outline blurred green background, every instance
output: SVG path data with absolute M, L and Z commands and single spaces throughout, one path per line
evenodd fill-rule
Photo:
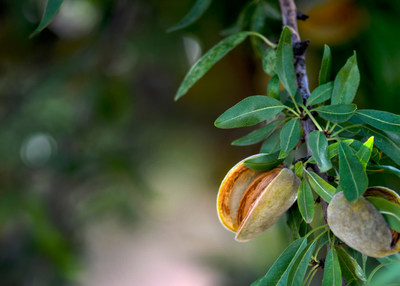
M 181 80 L 196 59 L 221 39 L 221 32 L 234 24 L 246 1 L 215 1 L 199 21 L 183 30 L 167 34 L 166 29 L 179 21 L 193 5 L 194 1 L 66 0 L 52 24 L 35 38 L 29 40 L 29 35 L 38 24 L 46 1 L 32 0 L 2 0 L 0 6 L 0 285 L 168 285 L 179 286 L 248 285 L 263 274 L 292 238 L 283 220 L 265 234 L 246 244 L 235 242 L 232 235 L 220 226 L 215 209 L 215 201 L 219 183 L 229 168 L 242 158 L 258 151 L 259 146 L 247 147 L 229 146 L 232 140 L 244 134 L 249 130 L 217 130 L 213 125 L 214 119 L 226 109 L 246 96 L 265 93 L 268 76 L 262 72 L 260 60 L 248 40 L 215 66 L 183 99 L 175 104 L 173 97 Z M 299 26 L 302 38 L 312 40 L 306 55 L 311 88 L 315 88 L 323 44 L 328 43 L 332 47 L 334 71 L 338 70 L 356 49 L 361 73 L 361 85 L 356 101 L 360 108 L 374 108 L 400 113 L 400 31 L 400 2 L 395 0 L 375 1 L 371 0 L 357 1 L 348 0 L 318 1 L 297 1 L 299 9 L 311 17 Z M 277 1 L 268 0 L 265 13 L 269 18 L 262 26 L 263 31 L 271 40 L 277 40 L 282 25 L 273 8 L 278 8 Z M 399 181 L 395 177 L 374 175 L 371 183 L 397 188 Z

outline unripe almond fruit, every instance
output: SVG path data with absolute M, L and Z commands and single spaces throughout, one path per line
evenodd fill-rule
M 337 193 L 332 199 L 327 210 L 327 218 L 329 227 L 336 236 L 349 246 L 358 251 L 368 256 L 375 257 L 384 257 L 395 253 L 399 251 L 400 247 L 399 233 L 391 229 L 382 215 L 375 207 L 372 203 L 368 201 L 365 197 L 378 197 L 386 199 L 398 204 L 400 204 L 400 198 L 395 192 L 387 188 L 381 187 L 371 187 L 364 193 L 364 197 L 360 197 L 356 202 L 349 202 L 344 196 L 343 192 Z

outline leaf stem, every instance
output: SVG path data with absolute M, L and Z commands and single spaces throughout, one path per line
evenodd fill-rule
M 328 131 L 329 127 L 331 122 L 329 121 L 327 121 L 327 124 L 325 128 L 325 131 Z
M 315 265 L 309 272 L 306 277 L 302 285 L 305 286 L 307 282 L 307 281 L 310 277 L 314 270 L 315 271 L 319 266 L 320 265 Z
M 312 273 L 307 284 L 307 286 L 310 286 L 311 283 L 318 270 L 318 267 L 314 267 L 312 270 Z
M 294 97 L 292 96 L 290 96 L 293 102 L 295 107 L 299 114 L 301 113 L 301 112 L 297 103 Z
M 328 133 L 332 133 L 335 128 L 338 124 L 339 123 L 334 123 L 331 128 L 328 132 Z
M 331 135 L 333 137 L 337 136 L 337 135 L 346 130 L 349 129 L 362 126 L 364 125 L 358 124 L 356 125 L 351 125 L 343 128 L 339 130 Z
M 262 40 L 269 46 L 275 49 L 277 46 L 277 44 L 275 44 L 261 34 L 253 31 L 249 31 L 248 34 L 254 36 L 258 37 Z
M 294 110 L 291 108 L 287 106 L 285 106 L 285 110 L 286 109 L 292 112 L 295 116 L 300 117 L 300 111 L 299 113 Z
M 323 132 L 323 130 L 319 124 L 316 120 L 312 115 L 310 111 L 306 108 L 302 109 L 305 111 L 310 118 L 314 124 L 318 129 L 319 131 Z

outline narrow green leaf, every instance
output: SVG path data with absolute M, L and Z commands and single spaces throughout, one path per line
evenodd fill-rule
M 342 277 L 338 255 L 337 254 L 335 248 L 331 248 L 329 251 L 325 261 L 324 273 L 323 277 L 322 286 L 341 286 L 342 284 Z
M 336 142 L 328 146 L 328 155 L 329 159 L 331 159 L 338 155 L 338 142 Z M 342 141 L 342 142 L 348 145 L 350 145 L 353 141 L 354 143 L 354 139 L 346 139 Z M 316 162 L 313 157 L 309 157 L 311 158 L 308 160 L 307 159 L 307 163 L 314 164 L 316 164 Z
M 332 164 L 329 158 L 328 147 L 328 141 L 326 137 L 322 132 L 315 130 L 309 134 L 308 140 L 307 142 L 308 146 L 312 153 L 312 155 L 314 159 L 319 167 L 321 172 L 326 172 L 330 169 L 332 168 Z
M 283 160 L 278 159 L 279 153 L 280 152 L 274 152 L 276 153 L 268 154 L 262 154 L 264 153 L 258 154 L 260 155 L 247 160 L 243 162 L 248 168 L 261 171 L 266 171 L 271 169 L 275 167 L 280 164 Z
M 364 284 L 367 280 L 363 271 L 355 259 L 350 256 L 343 248 L 339 246 L 335 246 L 334 249 L 336 250 L 338 257 L 340 265 L 341 272 L 346 281 L 347 281 L 348 285 L 364 285 Z
M 353 100 L 356 94 L 359 84 L 360 78 L 360 74 L 358 69 L 357 62 L 356 54 L 354 51 L 354 55 L 349 58 L 346 63 L 341 69 L 338 73 L 335 79 L 332 94 L 332 105 L 343 104 L 350 104 Z
M 276 71 L 282 84 L 292 97 L 294 97 L 296 93 L 297 88 L 296 87 L 294 65 L 294 60 L 292 44 L 291 39 L 291 32 L 289 28 L 285 26 L 281 34 L 280 40 L 277 48 L 276 55 Z
M 329 203 L 336 192 L 336 188 L 331 185 L 315 173 L 311 171 L 305 170 L 305 171 L 307 175 L 308 181 L 312 189 L 323 199 L 327 202 Z
M 364 122 L 378 129 L 386 131 L 390 131 L 400 133 L 400 116 L 395 114 L 384 111 L 372 110 L 357 110 L 356 116 Z
M 320 116 L 325 119 L 330 121 L 339 123 L 342 122 L 349 120 L 354 114 L 357 108 L 358 107 L 354 104 L 336 104 L 338 105 L 333 105 L 321 106 L 313 110 L 317 111 Z
M 267 95 L 274 98 L 279 99 L 280 97 L 280 96 L 279 90 L 280 92 L 279 84 L 279 79 L 277 75 L 274 75 L 269 81 L 267 87 Z
M 390 264 L 386 265 L 375 275 L 373 277 L 368 285 L 369 286 L 397 286 L 399 285 L 400 277 L 400 262 L 398 261 L 397 261 Z
M 283 126 L 281 131 L 280 134 L 280 142 L 281 150 L 286 153 L 287 153 L 291 150 L 296 146 L 300 139 L 300 126 L 299 122 L 297 118 L 293 118 L 295 119 L 292 119 Z
M 276 50 L 270 47 L 264 50 L 262 57 L 262 67 L 265 73 L 272 76 L 276 75 Z
M 365 171 L 363 166 L 355 154 L 350 147 L 343 143 L 339 142 L 338 146 L 339 156 L 339 169 L 340 181 L 339 185 L 343 191 L 346 199 L 352 202 L 358 199 L 364 192 L 368 186 L 368 178 Z
M 167 32 L 170 32 L 182 29 L 190 25 L 199 19 L 208 8 L 210 5 L 212 1 L 210 0 L 197 0 L 196 2 L 190 11 L 186 14 L 182 20 L 181 20 L 176 24 L 168 29 Z
M 258 284 L 260 286 L 285 286 L 287 282 L 289 271 L 299 255 L 300 255 L 307 245 L 307 240 L 304 238 L 299 238 L 290 244 L 278 258 L 271 267 L 267 273 Z
M 327 83 L 330 79 L 331 73 L 332 57 L 330 48 L 326 45 L 324 45 L 324 50 L 322 59 L 321 66 L 319 74 L 319 85 L 321 85 Z
M 295 262 L 293 264 L 289 273 L 287 283 L 286 285 L 291 286 L 301 285 L 304 279 L 308 265 L 311 259 L 312 254 L 315 248 L 317 241 L 313 241 L 313 242 L 308 244 L 307 246 L 297 258 Z
M 215 122 L 216 127 L 225 129 L 241 127 L 250 126 L 254 125 L 262 121 L 273 118 L 280 112 L 281 112 L 284 107 L 281 102 L 273 98 L 265 96 L 257 95 L 255 96 L 251 96 L 244 99 L 232 107 L 227 110 L 220 116 L 219 116 Z
M 374 138 L 372 135 L 360 148 L 357 152 L 356 155 L 363 166 L 365 170 L 368 163 L 370 159 L 372 153 L 373 147 Z
M 365 198 L 372 203 L 385 218 L 390 228 L 394 229 L 395 231 L 400 232 L 400 206 L 397 204 L 393 202 L 383 198 L 377 197 L 372 197 L 366 196 Z
M 255 144 L 260 142 L 271 135 L 272 131 L 276 128 L 281 121 L 274 121 L 274 122 L 255 130 L 248 134 L 238 139 L 234 140 L 231 144 L 231 145 L 238 146 L 245 146 Z
M 387 171 L 395 175 L 400 178 L 400 170 L 392 166 L 388 165 L 370 165 L 369 167 L 368 165 L 368 170 L 380 170 Z
M 299 209 L 300 212 L 303 218 L 307 223 L 311 223 L 313 219 L 314 215 L 314 200 L 311 189 L 305 178 L 303 178 L 299 186 L 297 197 L 297 202 Z
M 304 163 L 302 161 L 298 161 L 298 163 L 297 161 L 294 168 L 295 172 L 295 175 L 300 178 L 303 178 L 303 173 Z
M 280 150 L 280 133 L 281 129 L 277 129 L 267 138 L 269 139 L 265 140 L 261 147 L 260 152 L 261 153 L 272 153 L 276 152 Z
M 48 0 L 47 4 L 44 11 L 41 21 L 36 29 L 31 33 L 30 38 L 34 37 L 50 24 L 57 14 L 63 2 L 63 0 Z
M 380 132 L 374 129 L 372 129 L 367 127 L 363 127 L 362 129 L 365 135 L 368 136 L 374 136 L 374 144 L 388 156 L 388 157 L 399 165 L 400 165 L 400 146 L 397 140 L 395 140 L 387 133 Z
M 305 105 L 309 106 L 321 103 L 326 101 L 330 99 L 332 94 L 333 84 L 333 82 L 330 82 L 326 83 L 317 87 L 311 94 L 307 101 L 307 104 Z
M 245 40 L 248 35 L 249 37 L 249 32 L 241 32 L 230 36 L 224 39 L 217 44 L 208 51 L 194 64 L 186 75 L 178 90 L 174 100 L 177 100 L 186 94 L 189 89 L 206 73 L 209 69 L 223 57 L 234 48 Z
M 300 227 L 302 222 L 304 222 L 301 215 L 297 204 L 293 204 L 289 209 L 287 212 L 287 218 L 286 223 L 289 228 L 291 231 L 293 238 L 293 239 L 297 239 L 301 237 L 300 232 Z

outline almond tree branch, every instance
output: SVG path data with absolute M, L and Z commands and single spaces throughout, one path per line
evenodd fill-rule
M 309 41 L 301 41 L 297 25 L 297 18 L 298 12 L 294 0 L 279 0 L 281 9 L 283 25 L 288 26 L 292 31 L 292 44 L 294 52 L 294 63 L 297 87 L 303 99 L 304 105 L 306 105 L 307 100 L 310 95 L 306 66 L 305 59 L 305 52 L 309 44 Z M 308 136 L 312 131 L 316 130 L 316 127 L 309 116 L 305 116 L 305 120 L 301 121 L 304 132 L 306 143 L 308 140 Z M 327 222 L 327 208 L 328 204 L 321 197 L 321 202 L 325 224 Z M 318 166 L 314 166 L 317 172 L 324 180 L 328 181 L 328 174 L 320 172 Z M 313 155 L 307 145 L 308 156 Z

